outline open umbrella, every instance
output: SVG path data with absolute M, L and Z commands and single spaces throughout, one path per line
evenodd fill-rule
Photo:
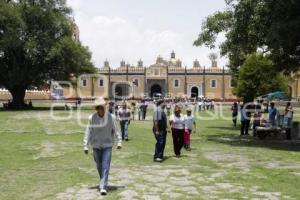
M 271 100 L 289 100 L 288 96 L 283 92 L 277 91 L 275 92 L 274 92 L 264 95 L 260 97 L 259 98 Z

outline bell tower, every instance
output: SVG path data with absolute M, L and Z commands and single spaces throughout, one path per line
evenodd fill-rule
M 171 53 L 171 59 L 175 59 L 176 57 L 176 53 L 175 55 L 174 49 Z

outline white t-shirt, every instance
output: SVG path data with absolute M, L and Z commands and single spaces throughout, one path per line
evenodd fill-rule
M 172 128 L 177 129 L 184 129 L 185 123 L 184 117 L 182 115 L 179 117 L 178 117 L 173 114 L 170 116 L 170 121 L 174 122 L 172 124 Z
M 131 114 L 129 109 L 125 109 L 121 108 L 120 110 L 119 108 L 118 114 L 121 121 L 126 120 L 130 120 Z
M 193 115 L 188 116 L 186 115 L 184 116 L 185 124 L 186 128 L 190 130 L 193 130 L 193 125 L 195 120 Z
M 293 118 L 293 112 L 291 111 L 287 111 L 289 112 L 285 113 L 285 117 L 288 118 Z M 290 110 L 292 110 L 292 107 L 289 107 Z

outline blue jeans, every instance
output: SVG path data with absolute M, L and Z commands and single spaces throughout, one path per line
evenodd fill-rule
M 112 147 L 108 147 L 110 148 L 98 149 L 93 149 L 93 153 L 94 159 L 96 163 L 98 172 L 100 179 L 100 189 L 107 189 L 108 183 L 108 179 L 110 167 L 112 151 Z
M 164 151 L 166 143 L 166 135 L 167 135 L 166 131 L 161 131 L 160 130 L 159 135 L 154 134 L 157 142 L 156 141 L 155 150 L 154 159 L 159 158 L 163 159 Z
M 128 139 L 128 120 L 122 120 L 121 122 L 120 120 L 120 124 L 122 136 L 123 141 L 124 139 Z

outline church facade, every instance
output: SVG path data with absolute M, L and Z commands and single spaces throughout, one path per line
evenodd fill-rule
M 101 96 L 108 99 L 136 98 L 151 97 L 157 95 L 161 95 L 165 97 L 180 97 L 185 96 L 193 98 L 203 96 L 211 99 L 220 100 L 232 100 L 236 99 L 232 92 L 232 75 L 228 69 L 218 67 L 217 62 L 213 61 L 211 67 L 207 68 L 200 65 L 199 61 L 195 60 L 192 67 L 183 67 L 181 61 L 178 59 L 173 51 L 168 61 L 159 56 L 157 57 L 156 62 L 148 67 L 144 66 L 142 60 L 138 61 L 137 66 L 128 65 L 122 60 L 118 68 L 113 68 L 110 66 L 108 61 L 105 61 L 104 66 L 97 69 L 98 76 L 82 75 L 79 79 L 79 84 L 77 88 L 79 92 L 78 96 L 83 97 L 97 97 Z

